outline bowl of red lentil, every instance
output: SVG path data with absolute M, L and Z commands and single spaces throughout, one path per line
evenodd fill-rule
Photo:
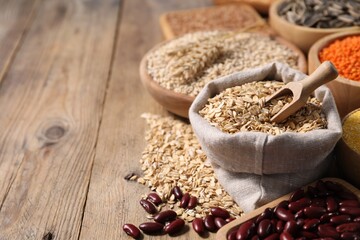
M 308 63 L 309 73 L 312 73 L 322 62 L 327 60 L 332 62 L 339 71 L 339 77 L 327 85 L 330 88 L 335 99 L 340 116 L 343 117 L 347 114 L 355 109 L 360 108 L 360 30 L 355 31 L 351 31 L 329 35 L 317 41 L 311 48 L 308 55 Z
M 305 53 L 307 53 L 313 44 L 318 40 L 328 35 L 341 32 L 356 30 L 360 31 L 360 26 L 356 26 L 359 20 L 359 17 L 354 17 L 349 13 L 347 12 L 348 8 L 346 5 L 348 1 L 329 1 L 312 1 L 290 0 L 279 0 L 271 4 L 269 12 L 269 23 L 272 29 L 283 38 L 294 44 L 298 47 Z M 338 15 L 345 15 L 350 18 L 353 17 L 353 21 L 346 19 L 347 22 L 336 22 Z M 358 15 L 357 10 L 349 10 L 351 14 Z M 341 4 L 345 6 L 334 6 L 331 4 Z M 338 12 L 331 13 L 332 8 L 337 8 L 333 10 Z M 320 9 L 318 13 L 315 9 Z M 338 11 L 346 11 L 342 13 Z M 334 24 L 328 24 L 334 22 Z
M 358 187 L 360 186 L 360 176 L 359 172 L 360 166 L 360 108 L 353 111 L 344 117 L 342 122 L 343 130 L 343 134 L 342 138 L 338 143 L 336 147 L 337 164 L 338 164 L 340 170 L 340 174 L 343 174 L 345 179 L 352 183 Z

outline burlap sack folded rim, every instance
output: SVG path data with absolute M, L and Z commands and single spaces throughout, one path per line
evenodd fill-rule
M 264 66 L 231 74 L 209 82 L 196 97 L 189 110 L 189 116 L 190 122 L 207 156 L 212 162 L 229 171 L 237 172 L 261 174 L 268 174 L 291 173 L 311 170 L 317 167 L 331 153 L 342 133 L 342 125 L 336 107 L 334 99 L 329 89 L 325 86 L 319 87 L 315 92 L 315 96 L 323 102 L 324 113 L 328 121 L 327 129 L 314 130 L 306 133 L 295 133 L 287 132 L 275 136 L 270 134 L 259 132 L 240 132 L 233 134 L 224 133 L 219 129 L 212 126 L 203 118 L 198 113 L 204 106 L 210 98 L 227 88 L 239 85 L 239 81 L 243 84 L 248 82 L 264 80 L 282 80 L 286 83 L 292 80 L 297 81 L 301 80 L 307 76 L 299 71 L 291 68 L 287 65 L 278 62 L 274 62 Z M 230 152 L 235 152 L 233 155 L 235 159 L 240 158 L 241 162 L 230 158 Z M 295 162 L 289 163 L 290 155 L 294 156 Z M 248 156 L 239 156 L 245 152 L 253 153 Z M 243 150 L 238 152 L 233 148 L 235 145 Z M 294 146 L 289 143 L 299 143 Z M 318 152 L 316 157 L 312 154 Z M 240 139 L 247 139 L 246 142 Z

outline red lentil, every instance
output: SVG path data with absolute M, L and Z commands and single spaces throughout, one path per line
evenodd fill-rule
M 334 64 L 338 70 L 340 75 L 346 78 L 351 80 L 360 81 L 360 35 L 358 36 L 350 36 L 342 39 L 336 40 L 328 46 L 323 49 L 319 54 L 320 61 L 322 62 L 328 60 Z

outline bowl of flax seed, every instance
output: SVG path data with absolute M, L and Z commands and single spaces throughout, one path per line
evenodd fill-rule
M 274 61 L 282 62 L 305 73 L 307 72 L 307 64 L 305 56 L 298 48 L 279 37 L 274 37 L 268 34 L 260 33 L 217 31 L 203 32 L 190 33 L 174 39 L 161 43 L 150 50 L 142 59 L 140 66 L 140 77 L 143 84 L 152 97 L 166 109 L 171 112 L 182 117 L 188 118 L 188 111 L 191 104 L 197 95 L 208 82 L 223 76 L 248 69 L 261 66 Z

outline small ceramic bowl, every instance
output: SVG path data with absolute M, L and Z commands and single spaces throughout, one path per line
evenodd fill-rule
M 178 93 L 160 86 L 157 82 L 154 81 L 147 71 L 147 59 L 150 53 L 156 50 L 170 41 L 166 41 L 159 44 L 150 50 L 148 52 L 142 59 L 140 65 L 140 77 L 143 84 L 152 97 L 166 109 L 170 112 L 182 117 L 188 118 L 188 111 L 195 97 L 184 94 Z M 286 46 L 298 54 L 299 58 L 298 63 L 298 70 L 304 73 L 307 73 L 307 62 L 305 57 L 301 50 L 292 44 L 285 40 L 279 37 L 274 37 L 275 40 L 282 44 Z M 263 33 L 265 35 L 267 34 Z
M 303 51 L 307 53 L 312 45 L 314 43 L 321 38 L 330 34 L 346 31 L 355 30 L 360 30 L 360 27 L 331 28 L 324 29 L 301 26 L 291 23 L 287 21 L 278 15 L 278 9 L 280 5 L 284 0 L 280 0 L 275 2 L 270 6 L 269 15 L 269 21 L 270 25 L 280 36 L 296 45 Z
M 337 165 L 338 165 L 340 170 L 340 174 L 343 174 L 345 179 L 346 179 L 353 184 L 358 187 L 360 187 L 360 176 L 359 172 L 360 166 L 360 153 L 355 151 L 355 150 L 348 145 L 344 140 L 344 138 L 342 138 L 338 143 L 336 147 Z M 343 121 L 343 125 L 344 124 L 348 117 L 355 113 L 356 112 L 360 111 L 360 108 L 353 111 L 344 117 Z
M 327 85 L 331 90 L 336 102 L 340 117 L 343 117 L 350 112 L 355 109 L 360 108 L 360 82 L 358 81 L 350 80 L 340 76 L 334 80 L 327 84 Z M 338 33 L 327 36 L 317 41 L 311 48 L 308 54 L 308 67 L 310 75 L 321 63 L 319 57 L 321 50 L 336 40 L 345 38 L 349 36 L 360 36 L 360 30 L 356 31 L 351 31 Z

